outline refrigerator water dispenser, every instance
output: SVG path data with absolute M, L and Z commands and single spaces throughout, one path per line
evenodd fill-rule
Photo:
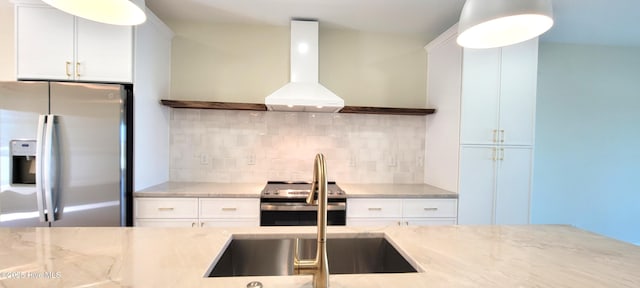
M 12 140 L 10 143 L 10 159 L 11 175 L 10 177 L 11 181 L 10 185 L 36 185 L 36 140 Z

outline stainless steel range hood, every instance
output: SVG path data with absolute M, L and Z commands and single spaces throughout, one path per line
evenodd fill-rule
M 318 21 L 299 21 L 295 20 L 291 22 L 290 71 L 290 82 L 265 98 L 265 103 L 268 110 L 279 111 L 335 112 L 339 111 L 344 107 L 344 103 L 343 99 L 339 97 L 328 89 L 321 85 L 318 81 Z

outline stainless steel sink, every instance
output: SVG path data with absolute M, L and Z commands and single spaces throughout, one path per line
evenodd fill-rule
M 285 239 L 233 239 L 222 253 L 210 267 L 206 276 L 212 277 L 295 275 L 293 262 L 294 256 L 295 238 L 287 238 Z M 383 237 L 374 237 L 372 238 L 327 238 L 327 254 L 330 274 L 397 273 L 418 272 L 400 253 L 396 248 Z M 314 258 L 316 251 L 316 239 L 300 239 L 300 259 Z

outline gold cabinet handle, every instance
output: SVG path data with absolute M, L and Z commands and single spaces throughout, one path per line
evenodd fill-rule
M 162 207 L 158 208 L 158 211 L 172 211 L 175 209 L 172 207 Z
M 504 159 L 504 148 L 500 148 L 500 158 L 497 160 L 503 161 Z
M 496 129 L 495 128 L 492 132 L 493 138 L 492 136 L 493 142 L 493 143 L 497 143 L 498 141 L 498 130 Z
M 370 211 L 381 211 L 382 209 L 383 208 L 375 207 L 371 207 L 367 209 Z
M 69 71 L 69 65 L 71 65 L 71 62 L 70 61 L 66 61 L 65 64 L 65 72 L 68 77 L 71 77 L 71 73 Z
M 220 210 L 225 211 L 235 211 L 238 209 L 234 207 L 224 207 Z
M 500 142 L 503 143 L 505 142 L 504 137 L 505 139 L 505 130 L 500 130 Z
M 194 222 L 192 222 L 192 226 L 190 227 L 196 227 L 196 223 Z
M 401 226 L 402 224 L 401 220 L 400 222 L 399 220 L 397 223 L 398 226 Z
M 405 223 L 405 226 L 409 226 L 409 222 L 407 220 Z
M 436 211 L 439 209 L 436 207 L 424 207 L 423 210 L 426 211 Z
M 497 153 L 497 148 L 492 148 L 492 161 L 497 161 L 498 159 L 498 155 L 497 157 L 498 151 Z
M 80 62 L 76 62 L 75 73 L 76 77 L 80 77 L 81 75 L 79 71 L 80 69 Z

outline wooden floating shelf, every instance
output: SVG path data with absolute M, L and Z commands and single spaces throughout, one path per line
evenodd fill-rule
M 173 100 L 168 100 L 162 99 L 161 102 L 163 105 L 175 108 L 202 109 L 212 109 L 235 110 L 267 111 L 265 104 L 245 103 L 219 102 L 203 101 L 195 101 Z
M 267 111 L 267 107 L 263 104 L 251 103 L 215 102 L 209 101 L 198 101 L 176 100 L 166 100 L 161 100 L 162 105 L 174 108 L 199 109 L 211 109 L 234 110 Z M 355 106 L 346 106 L 338 113 L 367 114 L 403 115 L 416 116 L 427 115 L 435 113 L 436 109 L 430 108 L 401 108 L 379 107 Z
M 346 113 L 369 114 L 376 114 L 399 115 L 413 115 L 418 116 L 431 114 L 435 113 L 435 109 L 411 108 L 401 108 L 379 107 L 353 106 L 346 106 L 338 112 L 342 113 Z

